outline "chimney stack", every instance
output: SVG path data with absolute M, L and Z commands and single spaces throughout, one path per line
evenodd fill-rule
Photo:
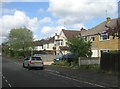
M 57 33 L 55 33 L 55 36 L 57 36 Z
M 110 22 L 111 18 L 109 17 L 106 18 L 107 22 Z
M 85 31 L 87 30 L 82 27 L 80 30 L 81 31 Z

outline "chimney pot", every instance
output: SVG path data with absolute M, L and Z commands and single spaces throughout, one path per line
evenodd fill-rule
M 108 22 L 112 19 L 109 17 L 106 18 L 107 22 Z

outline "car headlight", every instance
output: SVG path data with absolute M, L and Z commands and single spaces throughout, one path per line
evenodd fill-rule
M 58 60 L 60 59 L 55 59 Z

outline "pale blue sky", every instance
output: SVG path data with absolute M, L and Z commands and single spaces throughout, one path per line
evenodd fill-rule
M 6 2 L 2 3 L 2 9 L 3 14 L 0 18 L 1 19 L 3 20 L 4 29 L 3 33 L 3 37 L 7 35 L 11 28 L 15 27 L 26 26 L 32 30 L 34 34 L 35 39 L 40 39 L 52 36 L 56 33 L 58 33 L 60 32 L 62 28 L 69 29 L 79 30 L 82 27 L 89 29 L 93 27 L 106 20 L 106 17 L 109 16 L 112 18 L 117 18 L 117 2 L 120 0 L 100 0 L 100 2 L 96 2 L 96 0 L 84 0 L 86 1 L 81 0 L 77 0 L 74 2 L 75 0 L 71 0 L 68 2 L 65 0 L 62 2 L 58 2 L 61 0 L 51 0 L 48 2 Z M 54 1 L 59 1 L 57 2 L 52 2 Z M 79 1 L 79 5 L 77 2 L 77 1 Z M 13 21 L 15 22 L 12 22 Z

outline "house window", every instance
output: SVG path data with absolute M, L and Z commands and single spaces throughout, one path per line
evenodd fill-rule
M 100 36 L 100 40 L 108 40 L 109 38 L 109 37 L 108 33 L 102 33 Z
M 49 44 L 47 44 L 47 48 L 49 48 Z
M 95 41 L 95 37 L 94 36 L 90 36 L 90 41 L 93 41 L 91 42 Z
M 57 45 L 59 46 L 60 45 L 60 41 L 57 41 Z
M 63 45 L 63 41 L 61 41 L 61 45 Z
M 84 41 L 87 41 L 87 37 L 83 37 Z
M 55 46 L 56 48 L 56 44 L 55 42 Z
M 42 48 L 43 50 L 43 46 L 42 44 Z

